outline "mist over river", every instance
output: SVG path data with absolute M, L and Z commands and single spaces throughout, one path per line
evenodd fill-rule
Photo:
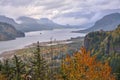
M 71 33 L 71 31 L 76 31 L 79 29 L 55 29 L 53 30 L 47 30 L 39 31 L 27 32 L 25 33 L 25 37 L 19 38 L 14 39 L 16 40 L 4 41 L 0 41 L 0 53 L 3 53 L 1 52 L 17 49 L 19 49 L 31 44 L 37 42 L 37 41 L 41 42 L 45 42 L 50 41 L 51 37 L 53 40 L 66 40 L 71 38 L 72 37 L 73 38 L 83 36 L 85 36 L 85 33 Z

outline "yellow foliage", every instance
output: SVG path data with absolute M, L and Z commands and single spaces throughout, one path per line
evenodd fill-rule
M 115 80 L 115 78 L 111 73 L 111 68 L 108 63 L 109 62 L 105 62 L 104 64 L 98 61 L 96 61 L 96 56 L 92 56 L 91 57 L 90 52 L 86 51 L 86 49 L 82 47 L 80 51 L 75 53 L 74 54 L 71 58 L 68 54 L 62 64 L 62 78 L 58 80 Z

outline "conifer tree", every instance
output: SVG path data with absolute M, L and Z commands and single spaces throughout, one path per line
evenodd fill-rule
M 4 75 L 6 75 L 4 76 L 8 79 L 6 80 L 11 80 L 13 76 L 12 75 L 12 68 L 11 68 L 9 59 L 7 59 L 3 61 L 1 69 L 2 72 L 0 72 Z
M 22 80 L 22 79 L 21 75 L 24 74 L 25 74 L 25 65 L 21 59 L 20 59 L 15 55 L 14 54 L 13 63 L 13 69 L 12 69 L 14 77 L 13 79 L 18 80 Z
M 37 42 L 37 46 L 36 50 L 33 55 L 33 59 L 31 63 L 32 65 L 32 76 L 34 80 L 49 80 L 48 77 L 48 72 L 49 74 L 48 69 L 48 67 L 46 62 L 42 56 L 40 49 L 39 42 Z
M 3 65 L 1 61 L 0 62 L 0 73 L 2 69 L 2 67 Z

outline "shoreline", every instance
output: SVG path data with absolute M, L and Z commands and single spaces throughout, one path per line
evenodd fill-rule
M 10 50 L 6 51 L 0 53 L 0 59 L 7 58 L 9 58 L 16 54 L 17 55 L 16 53 L 17 51 L 29 48 L 34 47 L 37 45 L 37 41 L 36 43 L 32 43 L 29 45 L 24 46 L 23 48 Z M 47 46 L 61 44 L 68 44 L 73 42 L 70 40 L 59 40 L 57 41 L 52 41 L 52 43 L 51 45 L 51 41 L 45 42 L 40 42 L 39 45 L 42 46 Z

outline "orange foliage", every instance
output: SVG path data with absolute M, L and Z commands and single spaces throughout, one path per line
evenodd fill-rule
M 60 80 L 115 80 L 115 78 L 111 73 L 111 68 L 108 63 L 109 62 L 105 62 L 104 64 L 98 61 L 96 61 L 96 56 L 91 56 L 89 51 L 88 53 L 85 48 L 82 47 L 80 51 L 75 53 L 71 58 L 68 54 L 62 64 L 62 79 Z
M 7 80 L 4 75 L 0 74 L 0 80 Z

